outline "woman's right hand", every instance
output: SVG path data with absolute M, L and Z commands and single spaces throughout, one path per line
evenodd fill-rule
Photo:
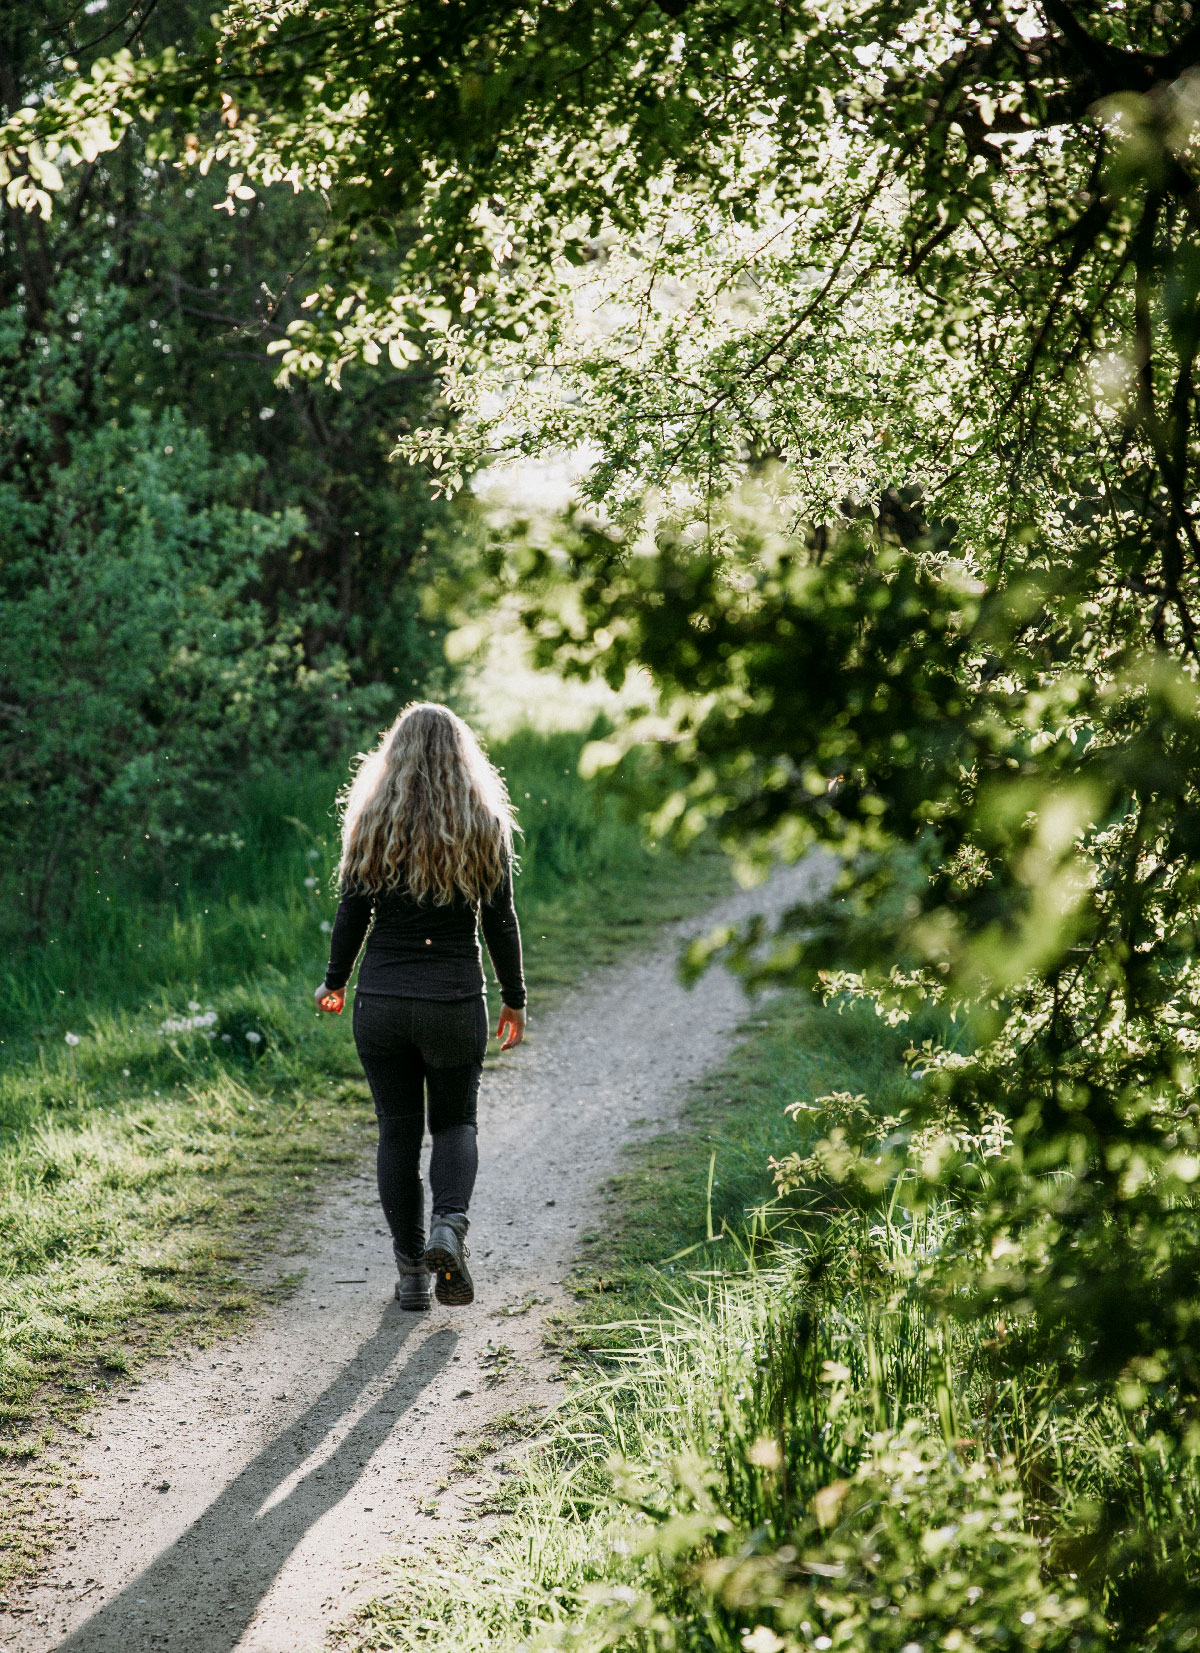
M 526 1023 L 525 1009 L 516 1009 L 503 1005 L 497 1029 L 497 1039 L 501 1041 L 501 1050 L 505 1051 L 523 1042 Z

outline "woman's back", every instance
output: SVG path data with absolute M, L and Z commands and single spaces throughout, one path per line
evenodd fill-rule
M 477 904 L 458 894 L 445 904 L 416 900 L 404 886 L 376 893 L 349 891 L 342 896 L 331 940 L 328 986 L 338 988 L 347 981 L 369 925 L 370 933 L 359 974 L 359 992 L 392 996 L 453 999 L 477 996 L 486 985 L 478 931 L 480 921 L 506 1006 L 521 1008 L 525 1003 L 519 928 L 515 911 L 510 867 L 498 890 Z

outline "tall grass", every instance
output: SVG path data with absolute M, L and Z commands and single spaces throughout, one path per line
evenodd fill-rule
M 346 773 L 313 765 L 257 776 L 231 798 L 230 819 L 220 824 L 240 845 L 217 858 L 179 853 L 177 863 L 149 882 L 126 875 L 121 864 L 81 867 L 70 919 L 30 945 L 11 935 L 0 977 L 0 1032 L 9 1055 L 32 1035 L 67 1032 L 93 1009 L 164 1008 L 179 985 L 196 988 L 291 971 L 320 961 L 324 943 L 321 925 L 330 922 L 335 907 L 331 876 L 337 859 L 335 799 Z M 572 731 L 543 734 L 520 729 L 493 746 L 492 756 L 504 772 L 523 828 L 519 900 L 534 910 L 577 892 L 579 883 L 655 866 L 635 828 L 615 803 L 579 777 L 576 763 L 586 735 Z
M 663 1147 L 641 1146 L 613 1192 L 625 1214 L 584 1272 L 574 1388 L 503 1497 L 509 1513 L 483 1542 L 444 1545 L 424 1568 L 409 1559 L 346 1636 L 358 1647 L 508 1653 L 545 1648 L 673 1653 L 797 1653 L 828 1649 L 897 1653 L 977 1649 L 1095 1653 L 1102 1648 L 1186 1649 L 1200 1643 L 1200 1615 L 1185 1608 L 1162 1614 L 1137 1563 L 1147 1533 L 1179 1581 L 1200 1576 L 1200 1446 L 1167 1462 L 1150 1407 L 1095 1392 L 1064 1405 L 1061 1375 L 1000 1358 L 1008 1331 L 999 1313 L 968 1323 L 937 1311 L 922 1278 L 960 1218 L 954 1205 L 910 1202 L 903 1172 L 854 1210 L 817 1182 L 773 1203 L 767 1157 L 804 1146 L 783 1107 L 838 1084 L 858 1090 L 869 1076 L 889 1108 L 909 1093 L 901 1034 L 859 1007 L 841 1014 L 784 999 L 770 1008 L 728 1066 L 695 1095 L 684 1130 Z M 1104 1571 L 1092 1564 L 1114 1524 L 1130 1531 L 1130 1568 Z M 811 1137 L 831 1123 L 807 1114 Z
M 683 1650 L 707 1653 L 799 1653 L 799 1649 L 1095 1649 L 1104 1645 L 1099 1616 L 1071 1583 L 1047 1581 L 1013 1466 L 961 1455 L 920 1407 L 900 1428 L 885 1420 L 911 1357 L 907 1337 L 891 1335 L 843 1275 L 838 1300 L 813 1290 L 813 1257 L 798 1250 L 768 1269 L 700 1280 L 703 1290 L 665 1301 L 657 1318 L 628 1325 L 616 1375 L 597 1375 L 574 1394 L 538 1451 L 525 1460 L 515 1518 L 487 1545 L 447 1549 L 426 1571 L 398 1570 L 391 1591 L 359 1619 L 360 1647 L 506 1653 L 533 1648 Z

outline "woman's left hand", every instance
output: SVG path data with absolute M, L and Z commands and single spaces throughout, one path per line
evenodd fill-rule
M 344 989 L 331 989 L 324 982 L 314 991 L 314 999 L 318 1010 L 340 1013 L 344 1005 Z
M 505 1051 L 523 1042 L 526 1022 L 526 1015 L 524 1009 L 514 1009 L 504 1005 L 502 1009 L 497 1029 L 497 1039 L 501 1041 L 501 1050 Z

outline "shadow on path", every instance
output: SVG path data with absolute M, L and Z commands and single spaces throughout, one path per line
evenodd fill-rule
M 232 1653 L 284 1563 L 309 1529 L 345 1496 L 402 1414 L 449 1361 L 458 1335 L 447 1328 L 420 1340 L 381 1396 L 355 1422 L 338 1445 L 267 1509 L 263 1507 L 320 1445 L 369 1384 L 385 1372 L 419 1323 L 392 1304 L 385 1310 L 381 1325 L 313 1403 L 257 1455 L 172 1545 L 59 1645 L 61 1653 L 125 1653 L 144 1648 L 186 1649 L 186 1653 Z

